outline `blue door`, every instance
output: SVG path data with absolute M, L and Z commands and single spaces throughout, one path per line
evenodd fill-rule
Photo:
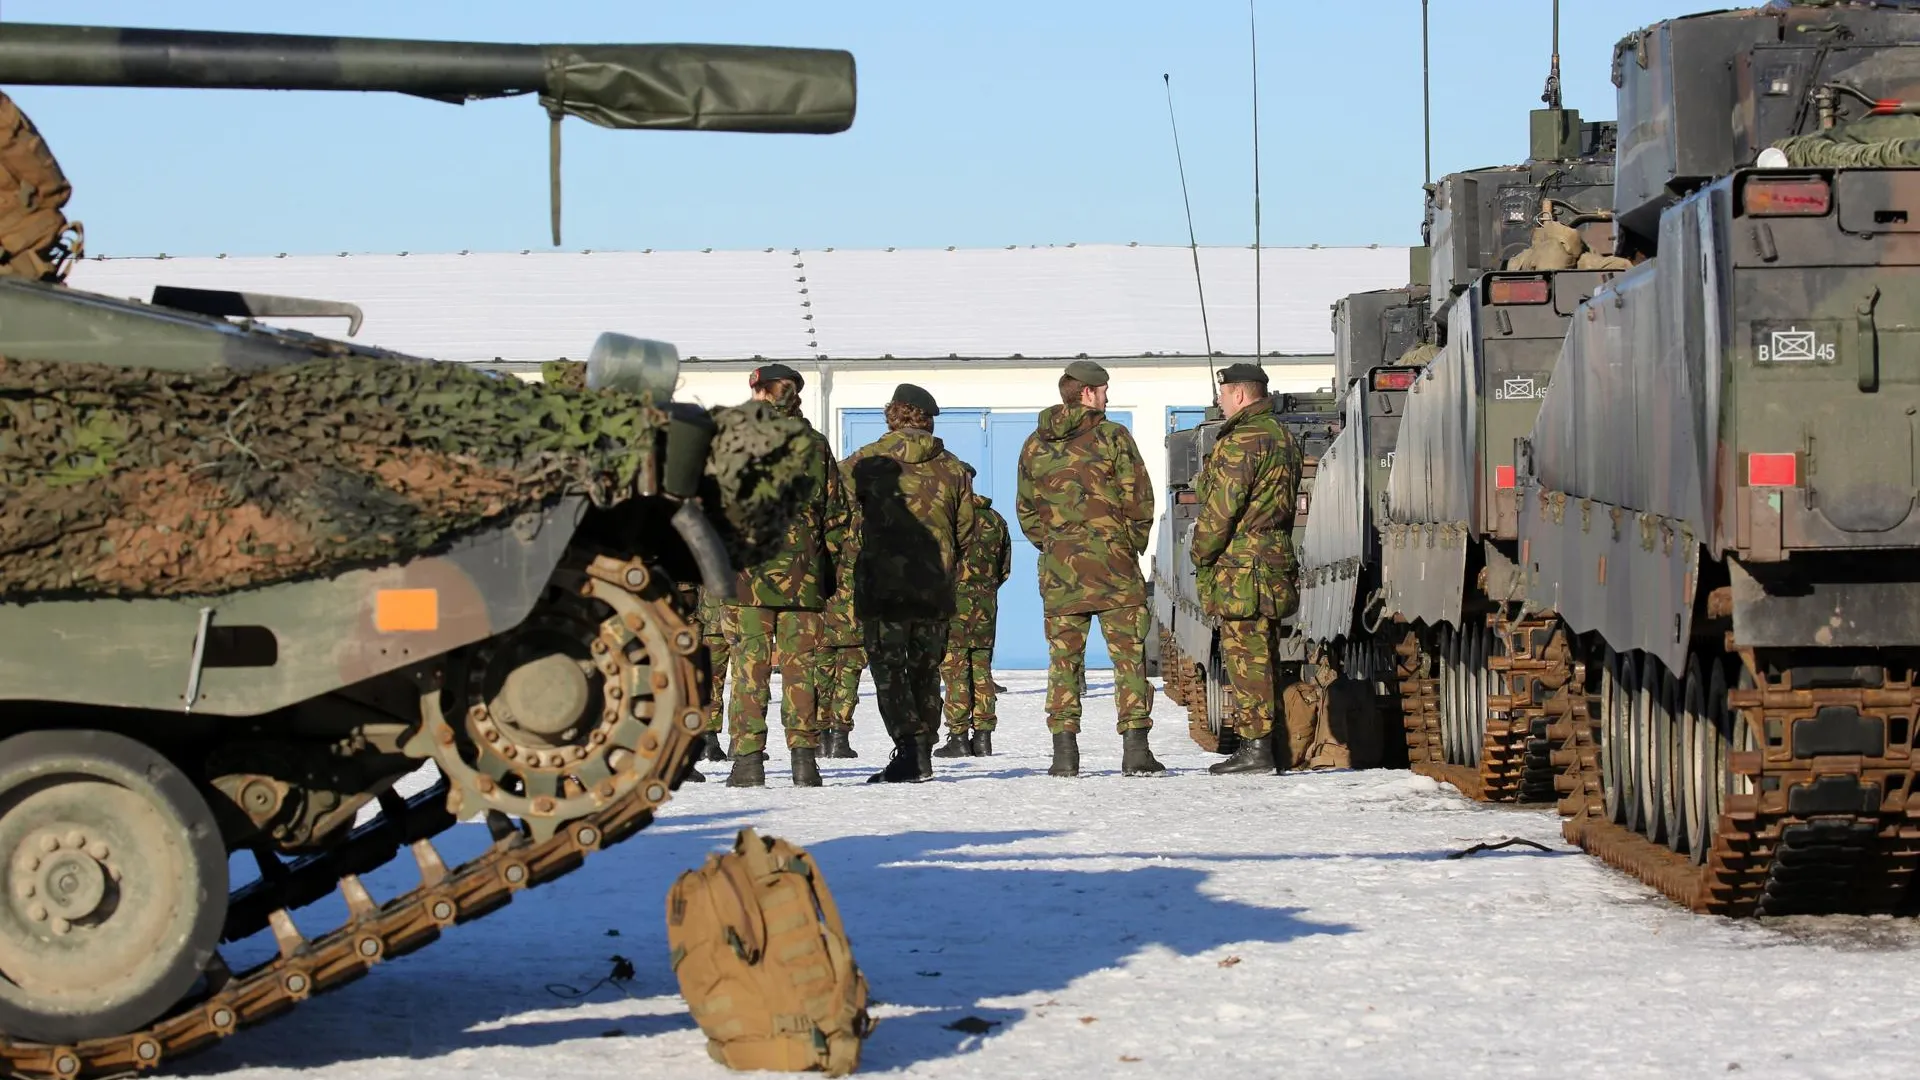
M 1022 446 L 1037 424 L 1039 412 L 974 409 L 943 409 L 936 422 L 936 433 L 949 449 L 976 469 L 975 486 L 1007 520 L 1012 540 L 1011 573 L 1000 593 L 994 666 L 1009 669 L 1044 669 L 1049 661 L 1043 609 L 1038 587 L 1037 549 L 1022 536 L 1015 509 L 1018 483 L 1018 460 Z M 871 442 L 886 431 L 882 409 L 849 409 L 840 411 L 843 455 Z M 1097 621 L 1087 649 L 1087 666 L 1101 668 L 1112 665 Z M 1110 411 L 1107 417 L 1131 429 L 1131 413 Z
M 1199 426 L 1203 421 L 1207 406 L 1169 406 L 1166 410 L 1167 422 L 1166 433 L 1190 429 Z

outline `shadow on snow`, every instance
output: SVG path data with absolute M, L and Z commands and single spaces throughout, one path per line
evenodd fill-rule
M 970 1051 L 1025 1018 L 1026 1008 L 985 1005 L 988 1000 L 1062 991 L 1081 976 L 1121 965 L 1140 951 L 1159 946 L 1186 957 L 1242 942 L 1284 942 L 1305 936 L 1354 933 L 1353 926 L 1307 919 L 1299 908 L 1256 906 L 1206 895 L 1207 871 L 1179 865 L 1090 870 L 971 864 L 1095 856 L 975 851 L 1060 835 L 1036 830 L 849 836 L 808 845 L 836 895 L 875 1004 L 914 1010 L 883 1019 L 863 1050 L 863 1068 L 886 1069 Z M 381 965 L 367 977 L 180 1063 L 175 1075 L 215 1075 L 255 1065 L 297 1069 L 394 1057 L 422 1059 L 491 1046 L 541 1047 L 614 1034 L 637 1037 L 680 1032 L 699 1039 L 666 961 L 664 897 L 673 879 L 731 841 L 750 813 L 680 815 L 657 824 L 565 878 L 519 895 L 512 905 L 472 925 L 457 927 L 419 953 Z M 607 985 L 572 1003 L 546 990 L 552 983 L 587 988 L 606 973 L 615 952 L 633 960 L 638 974 L 624 989 L 637 1000 L 673 998 L 667 1012 L 613 1016 L 579 1007 L 620 1002 L 621 988 Z M 394 896 L 413 884 L 411 868 L 388 866 L 366 878 L 376 897 Z M 295 914 L 316 930 L 337 923 L 345 909 L 333 898 Z M 999 1022 L 984 1038 L 945 1028 L 967 1015 Z M 460 825 L 479 834 L 469 842 L 485 845 L 482 826 Z M 1172 852 L 1150 857 L 1185 860 Z

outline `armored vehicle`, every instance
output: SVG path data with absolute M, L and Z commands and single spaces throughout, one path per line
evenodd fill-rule
M 676 579 L 728 591 L 735 561 L 754 558 L 756 537 L 777 536 L 783 428 L 739 410 L 710 413 L 670 401 L 679 361 L 671 346 L 604 334 L 592 350 L 586 390 L 550 388 L 260 324 L 256 318 L 350 309 L 239 292 L 164 290 L 146 305 L 62 286 L 65 181 L 31 125 L 16 114 L 0 135 L 7 190 L 33 238 L 0 263 L 0 512 L 0 887 L 0 1064 L 16 1076 L 71 1078 L 150 1069 L 268 1018 L 489 912 L 646 826 L 692 763 L 708 689 L 698 627 L 674 596 Z M 0 83 L 390 90 L 450 99 L 536 92 L 555 120 L 571 113 L 611 127 L 833 132 L 850 125 L 854 106 L 853 58 L 841 52 L 678 45 L 523 46 L 36 26 L 0 23 Z M 484 819 L 493 842 L 469 861 L 448 864 L 433 839 L 466 819 Z M 404 854 L 418 883 L 383 897 L 363 876 Z M 299 925 L 297 912 L 338 895 L 347 920 L 329 929 Z M 226 962 L 221 946 L 259 935 L 274 947 L 259 963 Z M 259 874 L 229 876 L 230 856 L 245 852 Z M 411 796 L 396 785 L 418 773 L 432 782 Z
M 1646 261 L 1598 288 L 1575 316 L 1518 464 L 1518 540 L 1529 611 L 1552 611 L 1570 644 L 1558 670 L 1581 693 L 1553 727 L 1568 838 L 1697 910 L 1730 915 L 1912 911 L 1915 662 L 1920 659 L 1920 517 L 1913 434 L 1920 394 L 1909 330 L 1920 320 L 1911 234 L 1920 216 L 1920 162 L 1912 128 L 1920 75 L 1920 14 L 1907 4 L 1774 5 L 1667 20 L 1624 38 L 1613 53 L 1621 121 L 1615 212 L 1627 245 Z
M 1189 557 L 1192 530 L 1200 509 L 1193 485 L 1225 419 L 1212 408 L 1201 425 L 1166 435 L 1168 454 L 1168 506 L 1162 518 L 1154 564 L 1152 590 L 1163 686 L 1171 699 L 1188 707 L 1192 737 L 1206 750 L 1230 754 L 1235 744 L 1235 734 L 1226 723 L 1224 704 L 1224 672 L 1218 652 L 1218 620 L 1203 613 L 1198 600 L 1197 573 Z M 1319 457 L 1335 436 L 1339 420 L 1331 390 L 1307 394 L 1273 394 L 1276 417 L 1302 442 L 1303 466 L 1293 530 L 1294 543 L 1299 544 L 1307 520 L 1314 473 Z M 1278 658 L 1287 683 L 1297 678 L 1301 652 L 1298 638 L 1290 634 L 1282 643 Z

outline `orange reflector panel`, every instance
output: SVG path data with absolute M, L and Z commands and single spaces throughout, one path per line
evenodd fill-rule
M 439 629 L 437 589 L 388 589 L 377 591 L 374 618 L 376 629 L 383 632 L 433 631 Z
M 1372 387 L 1376 390 L 1405 390 L 1413 384 L 1418 375 L 1418 369 L 1395 369 L 1393 370 L 1377 370 L 1372 375 Z
M 1755 487 L 1768 486 L 1792 487 L 1797 483 L 1797 456 L 1792 453 L 1751 453 L 1748 458 L 1748 484 Z
M 1830 187 L 1825 179 L 1774 179 L 1750 178 L 1741 191 L 1745 212 L 1751 216 L 1814 216 L 1826 214 L 1830 205 Z
M 1497 489 L 1513 489 L 1516 485 L 1516 471 L 1514 466 L 1505 465 L 1495 467 L 1495 485 Z
M 1197 493 L 1190 489 L 1177 491 L 1175 497 L 1175 501 L 1180 504 L 1192 504 L 1197 503 Z
M 1489 287 L 1489 302 L 1496 304 L 1533 304 L 1546 303 L 1550 298 L 1549 284 L 1545 278 L 1514 280 L 1494 280 Z

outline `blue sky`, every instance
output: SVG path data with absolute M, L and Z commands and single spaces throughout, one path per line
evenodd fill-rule
M 501 41 L 691 41 L 847 48 L 857 56 L 860 111 L 850 132 L 824 137 L 606 131 L 572 119 L 565 127 L 566 249 L 993 246 L 1077 242 L 1187 242 L 1161 73 L 1171 73 L 1197 233 L 1204 245 L 1252 242 L 1250 83 L 1245 0 L 975 0 L 934 4 L 917 0 L 708 0 L 670 4 L 635 0 L 331 0 L 298 4 L 194 0 L 0 0 L 1 20 Z M 390 95 L 9 87 L 47 137 L 77 190 L 69 212 L 86 223 L 89 253 L 180 255 L 548 248 L 545 115 L 529 97 L 456 106 Z M 1262 235 L 1265 244 L 1417 244 L 1422 173 L 1419 0 L 1259 0 Z M 1549 0 L 1431 0 L 1434 174 L 1524 158 L 1528 110 L 1537 107 L 1550 51 Z M 1724 6 L 1702 0 L 1563 0 L 1561 49 L 1565 102 L 1591 120 L 1614 117 L 1610 47 L 1623 34 L 1665 17 Z

